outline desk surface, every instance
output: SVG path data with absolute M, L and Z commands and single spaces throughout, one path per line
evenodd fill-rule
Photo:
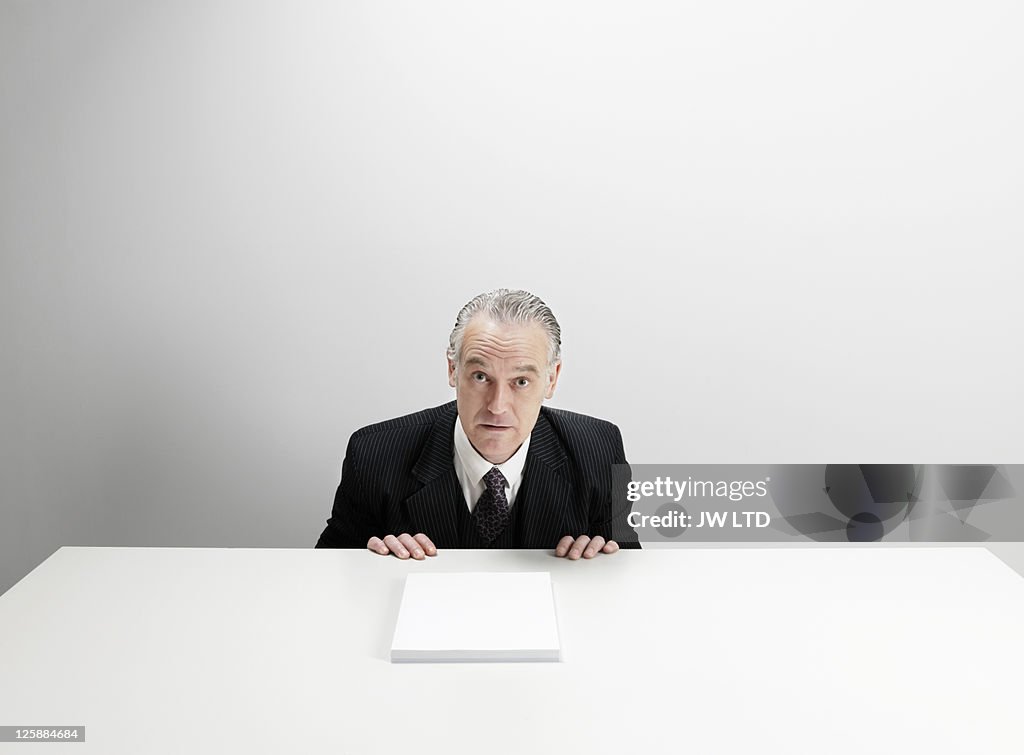
M 358 551 L 202 549 L 63 548 L 0 598 L 0 725 L 86 725 L 87 742 L 44 745 L 74 753 L 253 752 L 345 753 L 389 749 L 464 752 L 630 751 L 649 747 L 694 752 L 878 753 L 882 752 L 1024 752 L 1024 738 L 1018 725 L 1024 670 L 1024 580 L 983 548 L 686 549 L 628 552 L 584 562 L 567 562 L 540 551 L 449 551 L 420 564 Z M 563 647 L 561 664 L 391 664 L 387 658 L 405 574 L 411 571 L 550 571 L 554 582 Z M 0 745 L 0 752 L 25 750 L 17 743 Z

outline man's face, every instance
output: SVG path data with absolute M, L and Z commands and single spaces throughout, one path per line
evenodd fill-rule
M 548 340 L 545 332 L 539 324 L 519 325 L 498 324 L 485 316 L 478 315 L 465 326 L 459 365 L 448 360 L 449 384 L 456 389 L 459 418 L 470 441 L 478 453 L 493 464 L 503 463 L 515 453 L 534 428 L 543 399 L 552 397 L 557 382 L 561 363 L 548 370 Z

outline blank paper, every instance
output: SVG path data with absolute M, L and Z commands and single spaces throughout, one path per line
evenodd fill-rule
M 411 574 L 407 576 L 391 651 L 391 662 L 428 661 L 559 661 L 560 646 L 550 572 L 504 573 L 453 573 Z

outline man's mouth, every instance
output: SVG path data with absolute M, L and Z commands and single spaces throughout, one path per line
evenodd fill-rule
M 481 427 L 487 430 L 497 431 L 508 430 L 513 429 L 512 426 L 500 425 L 496 425 L 484 423 L 481 423 Z

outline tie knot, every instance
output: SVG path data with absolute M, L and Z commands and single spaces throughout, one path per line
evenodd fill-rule
M 485 486 L 495 494 L 499 493 L 503 494 L 506 480 L 501 471 L 497 467 L 493 467 L 484 475 L 484 480 Z

